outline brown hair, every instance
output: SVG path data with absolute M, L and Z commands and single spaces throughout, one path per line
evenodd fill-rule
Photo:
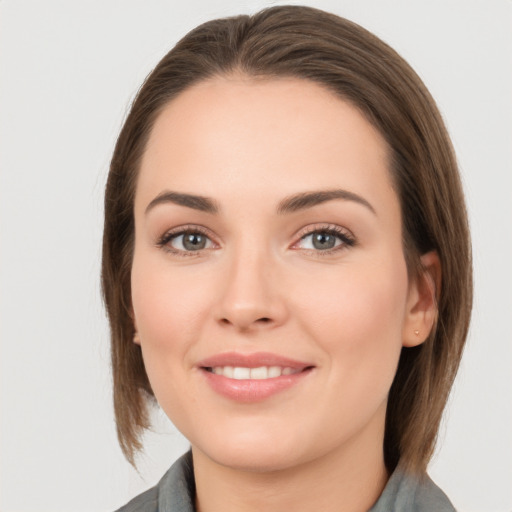
M 294 6 L 268 8 L 252 16 L 240 16 L 207 22 L 188 33 L 160 62 L 141 87 L 121 131 L 114 151 L 106 188 L 102 270 L 102 289 L 110 323 L 115 413 L 120 444 L 128 460 L 133 464 L 135 452 L 141 448 L 140 434 L 149 426 L 148 401 L 153 397 L 142 359 L 140 347 L 133 343 L 134 329 L 131 316 L 130 274 L 134 241 L 133 203 L 139 163 L 154 122 L 165 105 L 186 88 L 210 77 L 239 71 L 251 77 L 295 77 L 317 82 L 358 107 L 387 140 L 392 152 L 391 172 L 401 205 L 405 256 L 410 274 L 420 273 L 419 255 L 431 250 L 438 251 L 443 273 L 443 285 L 438 297 L 438 325 L 423 344 L 413 348 L 403 348 L 396 375 L 389 394 L 384 444 L 386 466 L 391 470 L 400 462 L 408 471 L 424 471 L 434 449 L 441 418 L 460 360 L 468 329 L 472 299 L 472 272 L 469 233 L 463 194 L 452 146 L 435 103 L 419 77 L 397 53 L 375 36 L 352 22 L 313 8 Z

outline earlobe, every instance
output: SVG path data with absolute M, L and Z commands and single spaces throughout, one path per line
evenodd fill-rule
M 133 309 L 133 307 L 132 305 L 131 311 L 131 315 L 130 315 L 132 320 L 134 332 L 133 335 L 133 343 L 140 345 L 140 339 L 139 334 L 137 328 L 135 317 Z
M 441 266 L 439 257 L 436 251 L 430 251 L 420 257 L 421 266 L 416 275 L 412 277 L 409 286 L 409 291 L 406 314 L 406 318 L 404 324 L 402 338 L 404 347 L 411 347 L 419 345 L 427 339 L 435 325 L 437 320 L 438 304 L 438 299 L 441 289 Z

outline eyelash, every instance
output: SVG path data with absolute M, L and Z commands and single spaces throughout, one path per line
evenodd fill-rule
M 342 242 L 331 249 L 320 250 L 314 249 L 302 249 L 315 256 L 322 257 L 327 256 L 342 250 L 345 250 L 356 245 L 356 241 L 353 235 L 346 229 L 336 225 L 330 224 L 315 224 L 317 225 L 307 227 L 299 233 L 299 241 L 294 244 L 294 246 L 308 237 L 316 233 L 321 233 L 337 237 Z
M 347 230 L 336 225 L 330 224 L 319 224 L 303 229 L 299 234 L 299 240 L 293 244 L 292 249 L 299 243 L 308 237 L 316 233 L 322 233 L 334 236 L 341 240 L 341 243 L 332 248 L 323 250 L 311 249 L 302 249 L 305 251 L 316 256 L 321 257 L 329 255 L 356 245 L 356 241 L 352 234 Z M 172 248 L 169 244 L 175 238 L 189 234 L 199 234 L 205 236 L 215 245 L 213 241 L 211 232 L 202 226 L 194 225 L 187 225 L 167 231 L 158 239 L 156 246 L 174 255 L 185 257 L 199 257 L 204 251 L 211 250 L 211 248 L 194 251 L 180 250 Z
M 189 234 L 199 234 L 205 236 L 212 242 L 212 236 L 211 232 L 202 226 L 192 225 L 187 225 L 167 231 L 157 242 L 156 246 L 174 255 L 188 257 L 195 257 L 200 256 L 202 252 L 209 249 L 204 249 L 196 251 L 178 250 L 169 245 L 170 242 L 177 237 Z

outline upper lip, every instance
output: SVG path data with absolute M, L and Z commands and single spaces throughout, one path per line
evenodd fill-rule
M 259 352 L 248 354 L 233 352 L 226 352 L 217 354 L 200 361 L 197 366 L 203 368 L 223 367 L 228 366 L 237 367 L 256 368 L 266 366 L 274 366 L 287 367 L 299 370 L 314 366 L 310 363 L 307 363 L 288 358 L 280 355 L 266 352 Z

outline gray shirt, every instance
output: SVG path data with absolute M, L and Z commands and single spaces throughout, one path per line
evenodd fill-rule
M 188 452 L 175 462 L 156 486 L 137 496 L 126 505 L 116 512 L 195 512 L 194 504 L 195 488 L 191 452 Z M 420 480 L 397 469 L 392 475 L 379 499 L 369 512 L 455 512 L 455 509 L 447 497 L 426 474 Z

